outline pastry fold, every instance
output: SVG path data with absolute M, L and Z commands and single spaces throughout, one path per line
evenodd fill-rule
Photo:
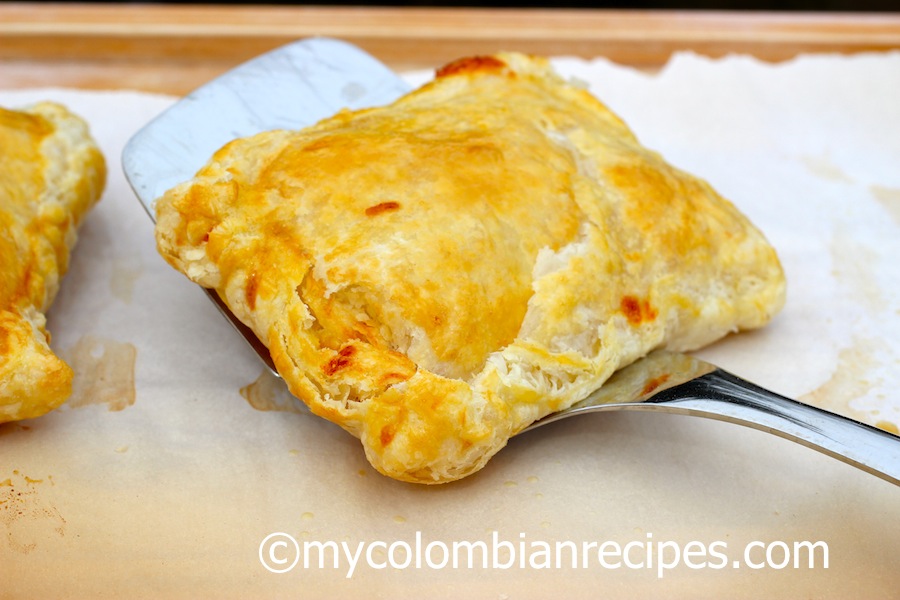
M 639 143 L 625 124 L 587 91 L 558 77 L 543 58 L 510 53 L 461 59 L 440 69 L 433 81 L 388 106 L 338 114 L 302 131 L 271 131 L 227 143 L 193 179 L 168 191 L 157 203 L 157 244 L 165 260 L 198 284 L 216 290 L 230 308 L 265 343 L 290 390 L 313 410 L 361 439 L 369 461 L 384 474 L 407 482 L 437 483 L 458 479 L 479 470 L 513 435 L 541 417 L 575 403 L 600 385 L 615 371 L 657 348 L 693 350 L 735 331 L 763 326 L 783 304 L 786 284 L 775 251 L 744 215 L 703 181 L 679 170 Z
M 72 370 L 50 350 L 45 315 L 59 288 L 60 280 L 67 270 L 70 252 L 76 240 L 76 230 L 86 212 L 99 198 L 105 183 L 106 171 L 104 159 L 83 121 L 61 105 L 46 102 L 21 110 L 0 109 L 0 423 L 40 416 L 62 404 L 71 393 Z

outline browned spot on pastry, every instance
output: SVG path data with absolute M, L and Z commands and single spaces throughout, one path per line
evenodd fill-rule
M 333 376 L 338 371 L 351 364 L 352 360 L 351 358 L 356 351 L 356 347 L 349 345 L 341 349 L 336 356 L 329 360 L 323 367 L 323 371 L 326 376 Z
M 10 332 L 5 328 L 0 327 L 0 356 L 8 356 L 10 353 Z
M 627 295 L 622 298 L 620 306 L 621 310 L 625 315 L 629 323 L 636 326 L 644 322 L 648 322 L 655 319 L 658 313 L 650 304 L 647 299 L 641 300 L 632 295 Z
M 396 425 L 390 424 L 382 427 L 380 434 L 380 440 L 382 447 L 388 446 L 392 441 L 395 435 L 396 431 Z
M 394 372 L 389 372 L 382 376 L 379 381 L 383 386 L 387 386 L 407 380 L 411 376 L 400 373 Z
M 439 78 L 463 73 L 486 72 L 499 72 L 507 66 L 504 62 L 497 58 L 492 56 L 474 56 L 460 59 L 452 62 L 438 69 L 436 73 L 436 78 Z
M 652 379 L 646 383 L 642 391 L 642 395 L 650 394 L 658 388 L 668 380 L 670 376 L 669 374 L 663 374 Z
M 313 141 L 305 146 L 304 151 L 309 152 L 316 152 L 322 150 L 328 150 L 333 148 L 337 144 L 338 140 L 335 136 L 330 136 L 326 135 Z
M 642 303 L 642 312 L 645 321 L 651 321 L 655 319 L 658 315 L 658 311 L 650 305 L 649 300 L 644 300 Z
M 387 212 L 396 210 L 400 208 L 400 203 L 393 201 L 386 202 L 383 202 L 369 207 L 365 209 L 365 214 L 368 216 L 375 216 Z
M 248 306 L 252 311 L 256 306 L 256 300 L 258 292 L 259 280 L 258 273 L 253 270 L 248 277 L 248 278 L 245 290 L 245 294 Z
M 630 323 L 635 324 L 641 322 L 641 316 L 640 305 L 638 299 L 632 296 L 624 296 L 621 301 L 621 309 Z
M 185 222 L 174 231 L 175 242 L 179 244 L 194 243 L 203 239 L 214 226 L 215 222 L 214 212 L 211 207 L 213 200 L 214 192 L 205 186 L 196 186 L 190 190 L 181 201 L 183 209 L 191 211 L 199 217 L 191 223 Z

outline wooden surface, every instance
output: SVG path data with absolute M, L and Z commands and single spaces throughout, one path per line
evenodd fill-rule
M 0 88 L 14 88 L 55 85 L 91 88 L 124 88 L 182 94 L 248 58 L 296 39 L 309 36 L 331 36 L 351 41 L 398 70 L 435 67 L 460 56 L 502 50 L 516 50 L 548 55 L 605 56 L 616 62 L 650 70 L 661 67 L 676 50 L 691 50 L 714 57 L 733 52 L 748 53 L 769 61 L 782 61 L 804 52 L 858 52 L 900 49 L 900 14 L 855 14 L 749 13 L 579 10 L 380 8 L 359 7 L 300 7 L 120 5 L 0 3 Z

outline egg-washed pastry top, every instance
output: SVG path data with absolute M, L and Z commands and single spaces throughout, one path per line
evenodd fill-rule
M 573 404 L 602 384 L 613 372 L 656 348 L 692 350 L 734 331 L 764 325 L 783 303 L 785 284 L 776 254 L 757 229 L 706 183 L 669 165 L 657 154 L 641 146 L 624 123 L 585 90 L 561 80 L 544 59 L 510 53 L 459 60 L 439 70 L 435 80 L 386 107 L 340 113 L 302 131 L 271 131 L 228 143 L 189 181 L 174 188 L 157 201 L 157 243 L 165 259 L 199 285 L 214 289 L 267 346 L 289 389 L 315 412 L 360 437 L 369 460 L 381 473 L 406 481 L 432 483 L 452 481 L 477 471 L 516 433 L 539 418 Z
M 70 251 L 76 240 L 76 229 L 86 212 L 99 198 L 105 183 L 106 170 L 103 156 L 90 136 L 86 124 L 61 105 L 46 102 L 21 110 L 0 109 L 0 423 L 39 416 L 61 405 L 71 393 L 72 370 L 50 350 L 45 313 L 58 291 L 61 276 L 67 271 Z

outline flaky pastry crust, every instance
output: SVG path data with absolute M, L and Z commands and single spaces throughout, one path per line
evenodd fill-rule
M 59 288 L 60 279 L 67 270 L 70 251 L 76 240 L 76 229 L 85 213 L 99 198 L 105 182 L 105 163 L 84 122 L 61 105 L 47 102 L 20 111 L 0 109 L 0 423 L 40 416 L 62 404 L 71 393 L 72 370 L 50 350 L 45 315 Z
M 762 326 L 784 303 L 784 277 L 774 250 L 742 214 L 704 182 L 669 165 L 657 154 L 641 146 L 623 122 L 586 91 L 559 78 L 544 59 L 509 53 L 461 60 L 440 69 L 435 80 L 386 107 L 340 113 L 302 131 L 273 131 L 234 141 L 218 151 L 194 179 L 170 190 L 157 202 L 157 242 L 164 259 L 197 283 L 214 289 L 267 346 L 289 389 L 314 411 L 360 438 L 370 461 L 381 473 L 406 481 L 432 483 L 451 481 L 475 472 L 516 433 L 539 418 L 573 404 L 601 385 L 615 370 L 660 347 L 676 350 L 696 349 L 734 331 Z

